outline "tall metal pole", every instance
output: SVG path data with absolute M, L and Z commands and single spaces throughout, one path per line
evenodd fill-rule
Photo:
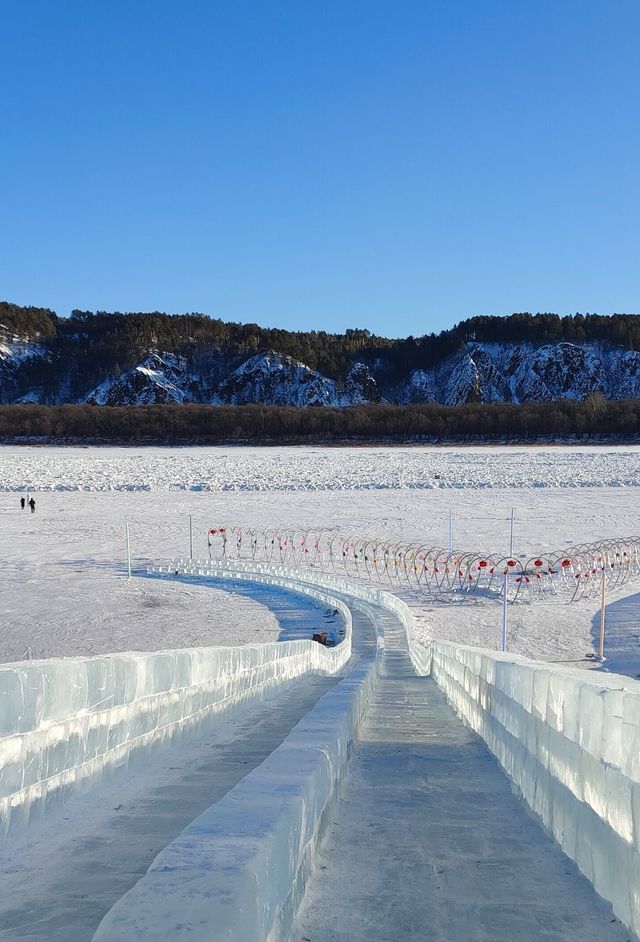
M 603 563 L 601 579 L 601 596 L 600 615 L 599 638 L 599 642 L 598 655 L 600 660 L 604 660 L 605 625 L 606 597 L 606 583 L 604 563 Z
M 506 572 L 503 577 L 503 587 L 502 610 L 501 642 L 501 651 L 506 651 L 507 647 L 507 585 L 508 577 Z
M 509 555 L 512 556 L 513 554 L 513 547 L 514 525 L 514 510 L 512 507 L 510 518 L 510 536 Z
M 189 514 L 189 532 L 190 554 L 190 560 L 193 560 L 193 525 L 192 516 L 193 515 Z
M 453 516 L 451 508 L 449 511 L 448 534 L 448 549 L 450 555 L 452 553 L 453 541 Z
M 128 579 L 131 579 L 131 560 L 130 537 L 130 531 L 129 524 L 128 521 L 125 525 L 126 545 L 127 562 L 128 574 Z

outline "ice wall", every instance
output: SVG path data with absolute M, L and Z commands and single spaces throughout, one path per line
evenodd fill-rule
M 506 655 L 436 641 L 432 645 L 432 675 L 459 714 L 483 738 L 529 804 L 568 855 L 592 883 L 599 894 L 612 903 L 616 916 L 640 936 L 640 682 L 619 676 L 553 666 L 512 655 Z
M 209 942 L 213 939 L 258 941 L 286 938 L 294 914 L 302 898 L 316 848 L 321 838 L 346 767 L 353 737 L 365 709 L 377 671 L 377 660 L 359 664 L 347 677 L 325 695 L 271 755 L 217 803 L 204 812 L 158 855 L 146 875 L 107 912 L 93 938 L 93 942 Z
M 68 791 L 96 779 L 128 761 L 131 752 L 150 749 L 213 716 L 260 697 L 310 671 L 340 672 L 351 655 L 351 617 L 347 606 L 327 592 L 310 590 L 310 594 L 341 611 L 346 623 L 345 641 L 331 650 L 311 641 L 293 641 L 251 646 L 183 649 L 149 653 L 136 652 L 88 658 L 66 658 L 8 664 L 0 666 L 0 832 L 26 824 L 49 803 L 63 799 Z

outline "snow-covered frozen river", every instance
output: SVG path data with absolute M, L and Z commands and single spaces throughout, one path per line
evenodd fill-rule
M 483 489 L 487 488 L 628 487 L 640 486 L 640 446 L 475 447 L 463 448 L 418 447 L 370 448 L 271 447 L 151 448 L 50 448 L 1 446 L 0 451 L 0 490 L 29 490 L 146 491 L 162 490 L 211 491 L 292 491 L 382 489 Z
M 484 552 L 508 549 L 510 510 L 515 511 L 514 552 L 524 554 L 608 536 L 640 532 L 640 447 L 512 448 L 219 448 L 201 449 L 0 448 L 1 611 L 0 660 L 204 644 L 243 644 L 276 638 L 279 628 L 272 612 L 259 602 L 208 587 L 124 579 L 124 524 L 129 521 L 134 568 L 189 553 L 189 514 L 193 520 L 194 555 L 207 555 L 206 530 L 215 525 L 318 527 L 447 545 L 449 511 L 453 516 L 453 545 Z M 585 653 L 592 649 L 597 602 L 574 605 L 515 605 L 510 613 L 509 644 L 512 650 L 535 657 L 584 662 Z M 499 634 L 499 616 L 494 605 L 438 605 L 426 599 L 415 608 L 420 635 L 495 647 Z M 640 620 L 634 594 L 624 604 L 613 598 L 609 648 L 619 664 L 640 662 Z M 20 510 L 20 490 L 36 494 L 36 514 Z

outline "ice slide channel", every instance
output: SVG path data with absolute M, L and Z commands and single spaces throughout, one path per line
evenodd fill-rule
M 497 658 L 490 652 L 433 644 L 433 676 L 468 724 L 459 719 L 432 678 L 416 676 L 428 667 L 429 658 L 415 649 L 409 610 L 389 594 L 353 585 L 353 596 L 335 580 L 332 588 L 368 614 L 379 634 L 377 658 L 363 662 L 322 699 L 270 757 L 217 804 L 202 815 L 156 858 L 147 875 L 106 915 L 94 940 L 285 940 L 395 942 L 420 939 L 452 940 L 624 940 L 632 937 L 576 867 L 530 815 L 470 725 L 477 729 L 533 805 L 524 783 L 533 766 L 516 747 L 531 735 L 519 710 L 546 727 L 560 703 L 557 687 L 546 701 L 540 690 L 533 706 L 531 674 L 538 669 L 562 687 L 564 672 L 518 658 Z M 578 842 L 590 850 L 575 858 L 603 894 L 605 889 L 592 870 L 613 866 L 620 889 L 613 895 L 618 917 L 631 926 L 637 906 L 637 846 L 627 840 L 622 851 L 626 869 L 619 871 L 615 837 L 606 844 L 586 798 L 575 808 L 556 779 L 560 768 L 549 747 L 547 775 L 535 770 L 534 785 L 570 831 L 572 820 L 585 828 Z M 296 583 L 293 572 L 250 573 L 245 567 L 244 577 Z M 579 678 L 577 670 L 568 681 L 597 691 L 600 680 Z M 206 576 L 206 564 L 184 569 Z
M 307 640 L 232 649 L 200 649 L 7 664 L 0 667 L 0 785 L 5 795 L 4 837 L 0 838 L 0 940 L 88 940 L 109 907 L 144 874 L 160 849 L 273 751 L 322 694 L 337 682 L 351 651 L 351 612 L 325 590 L 306 590 L 316 601 L 295 605 L 309 632 L 319 624 L 326 606 L 340 606 L 347 639 L 331 651 Z M 281 588 L 258 587 L 277 615 L 292 614 L 292 600 Z M 171 749 L 155 748 L 171 741 Z M 180 733 L 191 726 L 189 737 Z

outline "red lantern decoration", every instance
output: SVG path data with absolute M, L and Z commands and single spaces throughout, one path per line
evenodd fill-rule
M 537 568 L 539 568 L 543 566 L 543 560 L 539 559 L 536 559 L 534 562 L 534 566 Z
M 508 560 L 507 562 L 507 566 L 511 568 L 515 567 L 517 564 L 515 560 Z
M 568 559 L 563 559 L 561 565 L 563 568 L 567 568 L 571 565 L 571 561 Z
M 487 561 L 485 560 L 481 560 L 478 564 L 478 568 L 486 568 L 487 566 Z

